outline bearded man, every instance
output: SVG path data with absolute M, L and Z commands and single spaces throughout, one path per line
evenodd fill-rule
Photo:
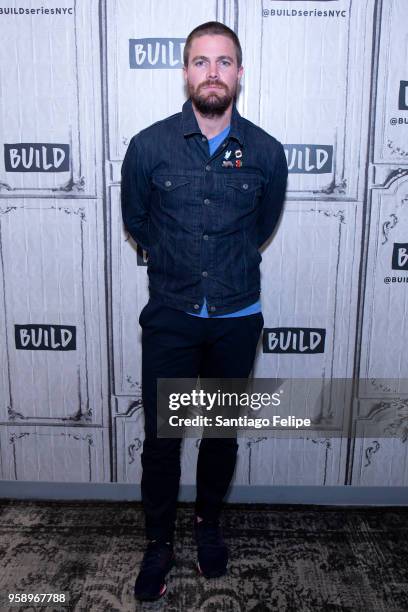
M 180 472 L 180 438 L 157 437 L 157 378 L 248 378 L 253 366 L 257 346 L 263 325 L 260 297 L 260 247 L 272 234 L 282 211 L 288 173 L 286 159 L 281 143 L 238 113 L 235 105 L 238 87 L 243 73 L 241 45 L 233 30 L 218 22 L 208 22 L 197 27 L 188 36 L 184 50 L 184 77 L 189 95 L 182 111 L 143 130 L 131 139 L 122 167 L 122 210 L 124 225 L 132 237 L 148 253 L 149 300 L 138 318 L 142 329 L 142 394 L 145 423 L 145 438 L 143 443 L 141 493 L 148 542 L 135 586 L 135 596 L 141 600 L 159 599 L 166 591 L 166 575 L 174 563 L 173 546 Z M 228 550 L 223 538 L 220 520 L 222 505 L 234 472 L 238 445 L 236 437 L 203 437 L 200 443 L 196 473 L 197 483 L 194 523 L 199 572 L 207 578 L 219 577 L 227 571 Z

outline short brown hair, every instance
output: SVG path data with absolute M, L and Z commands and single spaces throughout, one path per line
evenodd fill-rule
M 229 37 L 235 45 L 238 67 L 242 66 L 242 49 L 238 37 L 234 31 L 222 23 L 214 21 L 210 21 L 200 25 L 191 31 L 186 40 L 183 55 L 184 66 L 188 66 L 189 53 L 193 39 L 205 35 L 221 35 Z

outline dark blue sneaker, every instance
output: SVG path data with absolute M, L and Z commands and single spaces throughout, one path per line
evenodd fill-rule
M 153 601 L 163 596 L 167 590 L 167 586 L 165 580 L 166 575 L 174 564 L 174 554 L 172 544 L 154 540 L 148 543 L 135 584 L 134 591 L 135 597 L 142 601 Z
M 228 558 L 228 550 L 223 539 L 220 525 L 218 520 L 212 521 L 204 519 L 198 523 L 195 516 L 194 523 L 194 530 L 197 547 L 198 558 L 197 567 L 199 572 L 207 578 L 213 578 L 221 576 L 225 574 L 227 570 Z

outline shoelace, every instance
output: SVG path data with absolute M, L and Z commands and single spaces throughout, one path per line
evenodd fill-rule
M 209 521 L 203 521 L 197 524 L 197 534 L 198 544 L 201 546 L 219 546 L 223 544 L 220 531 L 220 527 L 217 522 Z
M 170 548 L 166 545 L 161 544 L 154 542 L 150 542 L 144 555 L 142 563 L 143 570 L 163 569 L 168 561 Z

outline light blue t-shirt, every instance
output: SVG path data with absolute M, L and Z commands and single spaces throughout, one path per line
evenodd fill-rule
M 210 318 L 225 318 L 243 316 L 249 315 L 261 312 L 261 304 L 259 299 L 256 302 L 242 309 L 228 314 L 220 315 L 215 315 Z M 227 126 L 224 130 L 214 137 L 208 140 L 210 155 L 212 155 L 223 141 L 228 135 L 230 130 L 230 126 Z M 209 318 L 206 299 L 204 297 L 204 302 L 200 312 L 196 313 L 189 312 L 187 313 L 198 317 Z

